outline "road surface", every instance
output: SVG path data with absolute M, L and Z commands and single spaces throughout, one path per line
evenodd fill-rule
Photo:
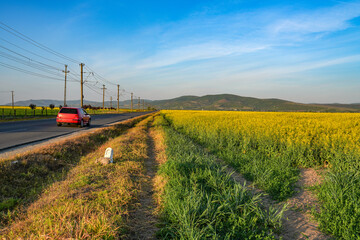
M 50 119 L 32 120 L 25 121 L 21 121 L 5 122 L 0 123 L 0 152 L 6 150 L 16 147 L 64 135 L 69 134 L 74 132 L 88 129 L 88 127 L 80 128 L 73 126 L 65 126 L 57 127 L 55 118 Z M 91 128 L 103 127 L 104 125 L 128 119 L 149 113 L 150 112 L 142 112 L 136 113 L 113 114 L 97 115 L 91 115 Z

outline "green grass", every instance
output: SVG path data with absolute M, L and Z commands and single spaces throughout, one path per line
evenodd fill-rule
M 0 120 L 11 119 L 15 118 L 19 119 L 24 118 L 41 117 L 50 116 L 56 116 L 59 110 L 58 109 L 54 109 L 52 110 L 48 108 L 46 110 L 38 109 L 33 110 L 25 107 L 23 108 L 16 107 L 14 110 L 11 108 L 0 108 Z
M 332 234 L 340 239 L 352 240 L 353 239 L 360 239 L 360 159 L 354 156 L 352 157 L 344 158 L 340 158 L 328 173 L 325 174 L 323 184 L 317 189 L 318 197 L 321 202 L 321 208 L 319 213 L 314 213 L 319 222 L 322 230 Z
M 166 126 L 166 121 L 155 120 L 158 124 L 164 126 L 167 149 L 167 162 L 161 166 L 159 172 L 168 179 L 163 195 L 163 211 L 162 215 L 163 223 L 162 229 L 159 233 L 159 238 L 170 239 L 275 239 L 274 231 L 280 230 L 283 210 L 278 212 L 273 209 L 265 209 L 261 204 L 259 195 L 252 195 L 245 187 L 235 183 L 216 161 L 215 157 L 208 154 L 200 147 L 194 144 L 191 139 L 177 132 L 170 127 Z
M 298 132 L 300 140 L 312 135 L 309 146 L 303 146 L 299 143 L 290 144 L 282 143 L 278 140 L 284 136 L 278 131 L 273 131 L 273 135 L 267 136 L 260 130 L 266 131 L 268 126 L 253 125 L 246 135 L 238 131 L 233 131 L 234 128 L 243 126 L 222 125 L 219 118 L 210 119 L 206 116 L 196 117 L 189 115 L 179 115 L 175 116 L 170 114 L 166 115 L 170 124 L 178 131 L 188 136 L 195 141 L 208 149 L 231 165 L 248 179 L 254 182 L 256 186 L 264 190 L 277 200 L 284 200 L 292 196 L 294 191 L 294 185 L 297 181 L 299 172 L 298 167 L 314 167 L 321 168 L 325 165 L 327 166 L 322 183 L 316 190 L 320 204 L 320 212 L 313 212 L 320 225 L 321 230 L 341 239 L 359 239 L 360 233 L 360 157 L 358 147 L 358 140 L 354 141 L 359 129 L 358 119 L 356 115 L 348 115 L 345 119 L 339 118 L 336 123 L 337 127 L 331 127 L 327 123 L 329 115 L 323 115 L 323 123 L 311 128 L 306 125 L 295 125 L 295 127 L 303 127 L 304 131 Z M 319 138 L 320 133 L 327 134 L 330 141 L 324 142 L 325 138 Z M 346 130 L 341 130 L 342 123 L 351 126 Z M 245 119 L 242 123 L 253 120 L 255 119 Z M 336 135 L 330 134 L 338 131 Z
M 294 192 L 294 186 L 298 179 L 299 171 L 292 156 L 292 150 L 282 151 L 284 149 L 276 149 L 273 144 L 268 144 L 264 142 L 249 141 L 227 131 L 221 132 L 219 131 L 214 134 L 210 134 L 205 132 L 200 131 L 195 127 L 192 128 L 188 126 L 185 129 L 184 126 L 173 124 L 170 118 L 166 118 L 169 123 L 178 131 L 190 137 L 198 143 L 210 149 L 216 155 L 224 160 L 244 175 L 246 179 L 255 183 L 260 188 L 267 192 L 274 200 L 284 200 L 292 196 Z
M 48 108 L 44 109 L 38 108 L 34 110 L 33 110 L 28 107 L 15 107 L 14 111 L 13 109 L 9 107 L 5 108 L 0 108 L 0 121 L 16 120 L 42 118 L 49 118 L 57 116 L 59 109 L 52 109 Z M 90 114 L 94 115 L 101 114 L 112 114 L 117 113 L 130 112 L 130 110 L 126 109 L 119 109 L 119 112 L 115 110 L 103 109 L 99 109 L 95 110 L 87 109 L 86 111 Z M 135 113 L 138 110 L 134 110 Z

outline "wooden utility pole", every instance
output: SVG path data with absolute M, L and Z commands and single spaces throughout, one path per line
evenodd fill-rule
M 138 97 L 138 110 L 140 110 L 140 97 Z
M 110 96 L 110 107 L 112 110 L 112 96 Z
M 67 77 L 67 73 L 71 72 L 69 71 L 67 71 L 67 69 L 68 65 L 65 65 L 65 71 L 61 71 L 65 73 L 65 77 L 64 92 L 64 105 L 62 106 L 66 107 L 67 106 L 66 103 L 66 85 Z
M 104 106 L 105 96 L 105 91 L 106 89 L 104 84 L 102 90 L 103 88 L 103 110 L 105 107 L 104 108 L 105 104 Z
M 84 63 L 80 63 L 81 69 L 81 107 L 83 107 L 83 97 L 84 99 L 83 90 L 83 66 L 85 65 Z
M 14 91 L 11 91 L 12 95 L 12 108 L 14 111 Z
M 131 111 L 133 111 L 133 93 L 131 93 Z
M 119 111 L 119 85 L 117 85 L 117 91 L 118 89 L 117 94 L 117 111 Z

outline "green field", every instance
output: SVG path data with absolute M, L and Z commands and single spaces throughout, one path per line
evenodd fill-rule
M 59 108 L 50 109 L 49 107 L 44 108 L 40 107 L 36 107 L 36 109 L 32 109 L 29 107 L 21 107 L 17 106 L 13 108 L 8 106 L 0 106 L 0 120 L 13 120 L 17 119 L 17 120 L 33 118 L 40 118 L 53 117 L 57 115 L 59 111 Z M 86 109 L 86 111 L 90 114 L 94 115 L 99 114 L 107 114 L 123 112 L 128 112 L 131 110 L 127 109 L 119 109 L 119 111 L 111 109 L 95 109 L 97 110 L 90 109 Z M 133 111 L 137 111 L 139 110 L 135 110 Z

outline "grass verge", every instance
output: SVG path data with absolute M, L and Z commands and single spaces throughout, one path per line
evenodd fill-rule
M 138 193 L 140 180 L 143 174 L 143 161 L 147 156 L 146 127 L 145 120 L 129 130 L 124 134 L 105 143 L 95 151 L 81 158 L 77 166 L 71 169 L 64 180 L 56 183 L 45 189 L 39 199 L 29 206 L 26 213 L 19 215 L 17 220 L 2 232 L 4 239 L 68 239 L 117 239 L 126 237 L 127 231 L 126 219 L 129 211 L 129 204 L 134 201 Z M 112 147 L 114 151 L 114 163 L 106 165 L 96 163 L 96 159 L 102 157 L 107 147 Z
M 165 132 L 166 151 L 168 160 L 160 167 L 160 173 L 167 180 L 162 197 L 163 206 L 162 213 L 163 225 L 158 237 L 169 239 L 275 239 L 274 232 L 280 228 L 283 211 L 278 212 L 271 208 L 267 210 L 260 203 L 259 195 L 253 195 L 244 187 L 234 182 L 225 172 L 216 161 L 215 157 L 209 155 L 201 148 L 196 145 L 187 137 L 177 132 L 167 125 L 166 121 L 157 119 L 157 125 L 162 125 Z
M 34 202 L 38 198 L 40 193 L 48 186 L 55 182 L 65 179 L 69 171 L 78 164 L 82 156 L 95 150 L 100 145 L 110 139 L 118 136 L 145 117 L 144 116 L 129 120 L 109 128 L 97 130 L 95 133 L 82 135 L 71 140 L 65 140 L 57 144 L 42 148 L 36 152 L 24 155 L 20 155 L 13 159 L 5 159 L 0 162 L 0 229 L 6 228 L 9 224 L 13 223 L 18 216 L 25 212 L 30 203 Z

